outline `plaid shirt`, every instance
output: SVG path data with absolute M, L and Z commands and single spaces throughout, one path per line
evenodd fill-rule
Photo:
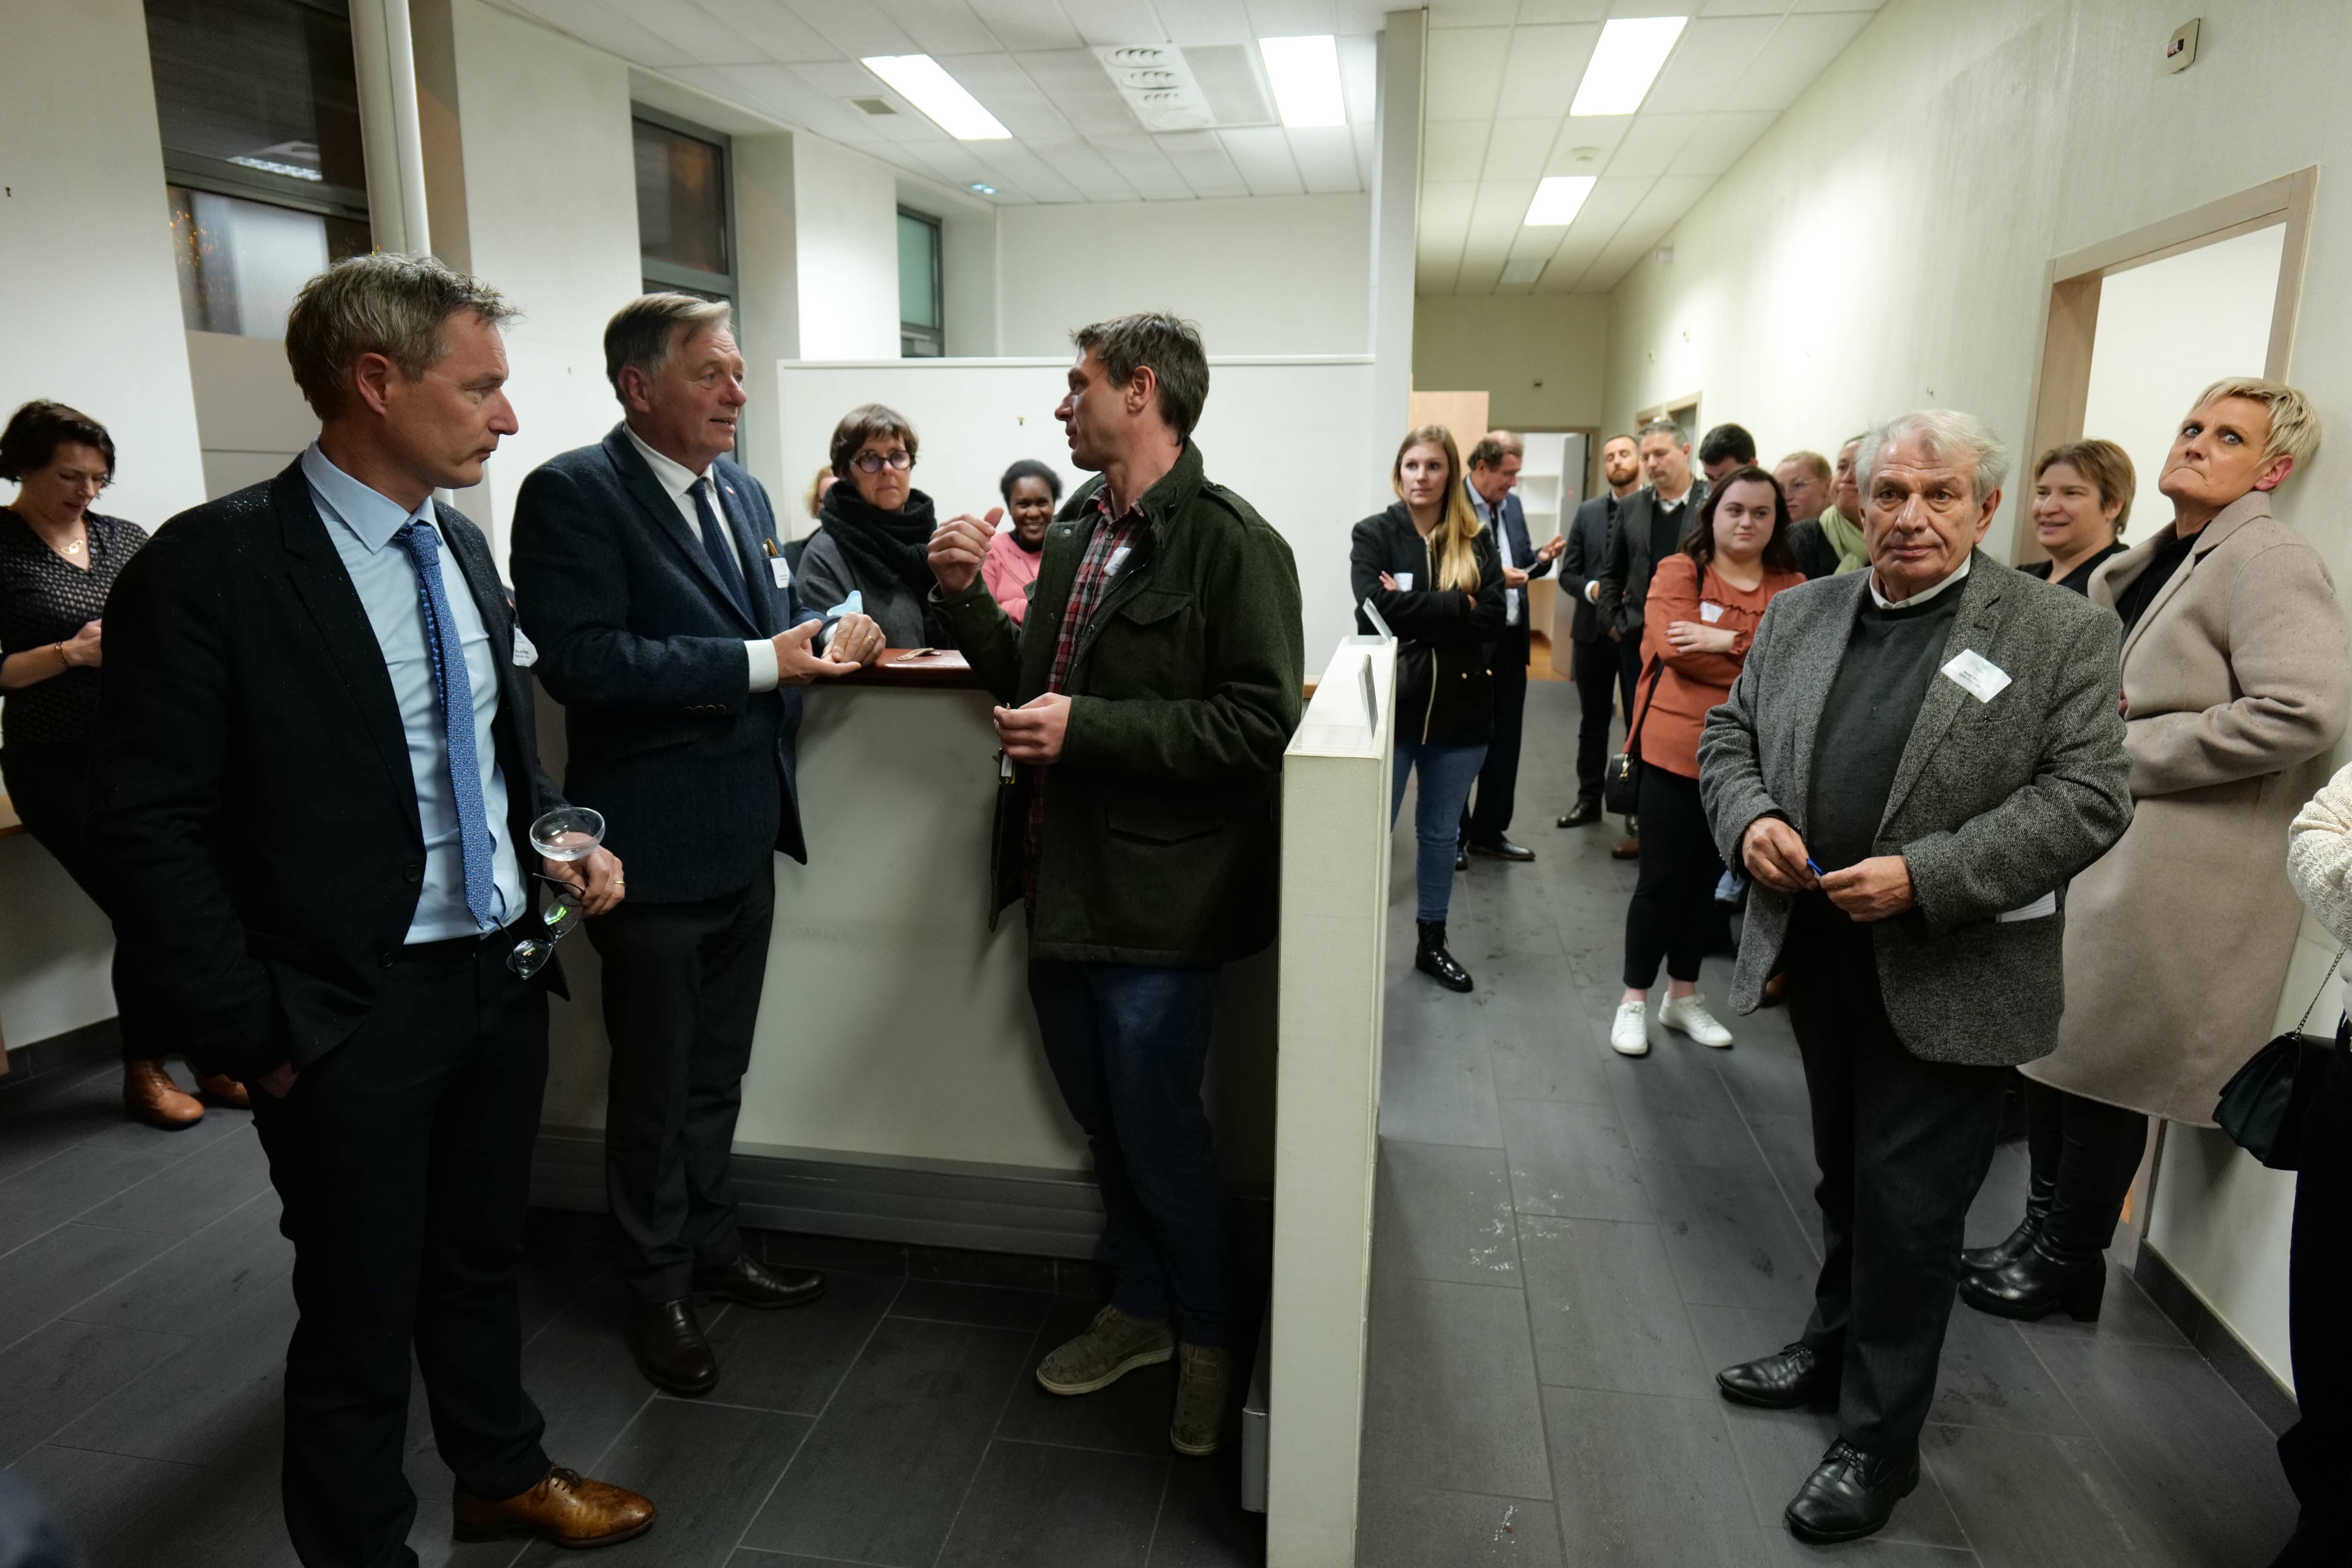
M 1111 494 L 1107 485 L 1097 490 L 1093 506 L 1099 519 L 1090 536 L 1076 574 L 1067 605 L 1057 631 L 1056 646 L 1046 690 L 1061 693 L 1080 637 L 1108 594 L 1116 569 L 1113 558 L 1122 566 L 1149 525 L 1139 505 L 1132 503 L 1123 516 L 1111 516 Z M 1042 846 L 1047 764 L 1034 772 L 1025 830 L 1024 895 L 1034 906 Z

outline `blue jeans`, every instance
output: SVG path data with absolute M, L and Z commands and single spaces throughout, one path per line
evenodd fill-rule
M 1425 922 L 1443 922 L 1447 917 L 1462 813 L 1486 755 L 1486 744 L 1434 745 L 1399 739 L 1395 751 L 1391 816 L 1392 826 L 1402 804 L 1407 780 L 1417 764 L 1421 774 L 1415 817 L 1417 919 Z
M 1226 1343 L 1229 1285 L 1223 1188 L 1202 1093 L 1220 970 L 1033 960 L 1029 985 L 1047 1059 L 1068 1109 L 1088 1139 L 1106 1216 L 1100 1255 L 1114 1275 L 1113 1304 L 1130 1316 L 1149 1320 L 1168 1318 L 1172 1300 L 1186 1343 L 1210 1348 Z

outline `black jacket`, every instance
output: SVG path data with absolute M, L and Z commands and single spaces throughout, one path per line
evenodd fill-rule
M 117 925 L 125 1032 L 179 1039 L 193 1060 L 250 1080 L 287 1059 L 305 1068 L 341 1044 L 369 1015 L 416 911 L 425 854 L 405 739 L 380 645 L 297 463 L 273 479 L 179 514 L 126 565 L 107 604 L 105 680 L 90 776 L 90 843 L 124 887 L 136 888 Z M 529 823 L 562 801 L 538 764 L 530 685 L 521 669 L 502 659 L 495 740 L 513 843 L 527 847 Z M 436 517 L 496 648 L 512 647 L 514 620 L 482 534 L 445 506 Z M 535 909 L 537 887 L 526 849 L 523 879 Z
M 1403 501 L 1354 525 L 1349 569 L 1360 633 L 1375 630 L 1360 607 L 1368 597 L 1399 640 L 1396 718 L 1398 740 L 1442 745 L 1475 745 L 1490 740 L 1493 728 L 1492 669 L 1496 640 L 1504 628 L 1506 613 L 1500 554 L 1490 530 L 1482 530 L 1475 541 L 1480 584 L 1476 592 L 1433 589 L 1436 570 L 1429 542 L 1418 531 Z M 1385 589 L 1378 582 L 1383 572 L 1394 579 L 1411 574 L 1412 589 Z
M 620 426 L 601 443 L 558 455 L 526 478 L 515 501 L 510 563 L 523 628 L 539 650 L 538 677 L 565 710 L 569 747 L 565 784 L 572 799 L 605 816 L 608 845 L 628 868 L 632 900 L 661 904 L 719 897 L 745 888 L 774 851 L 806 860 L 794 776 L 799 689 L 751 693 L 745 644 L 808 620 L 790 585 L 777 586 L 770 562 L 782 554 L 772 508 L 760 482 L 724 458 L 711 465 L 754 598 L 750 619 L 723 588 L 704 546 Z
M 1680 538 L 1696 521 L 1706 501 L 1707 483 L 1696 476 L 1681 505 L 1674 531 L 1675 537 L 1661 549 L 1653 537 L 1658 500 L 1653 489 L 1645 487 L 1620 502 L 1596 594 L 1601 626 L 1616 629 L 1628 646 L 1639 647 L 1643 625 L 1643 612 L 1650 582 L 1659 560 L 1678 547 Z
M 1580 504 L 1570 525 L 1567 542 L 1559 559 L 1559 592 L 1574 600 L 1571 637 L 1576 643 L 1591 643 L 1601 636 L 1602 626 L 1595 604 L 1586 597 L 1586 585 L 1597 577 L 1604 563 L 1618 507 L 1618 497 L 1606 491 Z

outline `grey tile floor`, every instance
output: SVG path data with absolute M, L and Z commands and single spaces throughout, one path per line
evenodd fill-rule
M 1152 1369 L 1084 1401 L 1051 1399 L 1028 1376 L 1043 1350 L 1082 1327 L 1097 1300 L 1092 1271 L 1044 1262 L 774 1237 L 759 1238 L 771 1256 L 827 1267 L 832 1287 L 819 1304 L 781 1314 L 729 1309 L 707 1320 L 723 1362 L 720 1388 L 699 1402 L 656 1396 L 633 1368 L 619 1336 L 624 1306 L 599 1221 L 534 1212 L 524 1283 L 527 1384 L 548 1417 L 546 1445 L 555 1461 L 646 1491 L 662 1510 L 653 1533 L 598 1556 L 614 1568 L 813 1568 L 830 1563 L 908 1568 L 1221 1568 L 1263 1563 L 1263 1526 L 1238 1510 L 1237 1452 L 1204 1462 L 1175 1458 L 1166 1444 L 1173 1369 Z M 278 1503 L 281 1363 L 291 1325 L 290 1258 L 249 1116 L 215 1110 L 197 1128 L 169 1135 L 123 1122 L 118 1108 L 119 1067 L 107 1062 L 0 1091 L 0 1458 L 53 1501 L 97 1568 L 276 1568 L 293 1563 Z M 558 1554 L 534 1543 L 455 1547 L 447 1535 L 451 1479 L 434 1451 L 420 1387 L 413 1397 L 407 1469 L 420 1506 L 411 1542 L 425 1565 L 541 1563 Z
M 1633 868 L 1607 858 L 1616 823 L 1561 833 L 1551 822 L 1572 800 L 1576 695 L 1565 683 L 1532 687 L 1515 836 L 1539 854 L 1530 866 L 1477 860 L 1456 882 L 1451 931 L 1477 990 L 1457 997 L 1412 973 L 1410 803 L 1396 838 L 1360 1563 L 1373 1568 L 1517 1562 L 1529 1568 L 1706 1568 L 1811 1560 L 1936 1568 L 2262 1567 L 2292 1530 L 2293 1508 L 2263 1423 L 2117 1268 L 2100 1323 L 2021 1326 L 1956 1310 L 1925 1452 L 1927 1477 L 1879 1538 L 1824 1552 L 1798 1545 L 1779 1522 L 1786 1500 L 1834 1433 L 1825 1416 L 1729 1407 L 1714 1394 L 1713 1369 L 1782 1345 L 1802 1327 L 1818 1257 L 1808 1121 L 1800 1061 L 1782 1011 L 1733 1018 L 1735 1047 L 1715 1052 L 1653 1026 L 1653 1054 L 1629 1061 L 1607 1049 Z M 2005 1235 L 2022 1202 L 2022 1154 L 2007 1146 L 1970 1216 L 1972 1244 Z M 1724 998 L 1728 966 L 1710 961 L 1702 989 Z

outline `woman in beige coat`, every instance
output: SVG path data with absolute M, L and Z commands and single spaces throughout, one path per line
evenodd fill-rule
M 2271 517 L 2270 491 L 2316 452 L 2318 421 L 2298 392 L 2277 383 L 2244 377 L 2209 386 L 2181 425 L 2157 486 L 2174 505 L 2173 522 L 2098 570 L 2089 595 L 2123 617 L 2122 668 L 2135 819 L 2121 841 L 2071 884 L 2064 908 L 2065 1007 L 2057 1052 L 2025 1067 L 2032 1182 L 2025 1220 L 2005 1243 L 1968 1256 L 1961 1298 L 1996 1315 L 2035 1319 L 2063 1304 L 2081 1318 L 2095 1317 L 2106 1247 L 2145 1148 L 2149 1115 L 2209 1127 L 2221 1084 L 2268 1038 L 2301 911 L 2285 869 L 2286 826 L 2325 774 L 2325 756 L 2344 731 L 2352 690 L 2346 621 L 2321 559 L 2295 531 Z

